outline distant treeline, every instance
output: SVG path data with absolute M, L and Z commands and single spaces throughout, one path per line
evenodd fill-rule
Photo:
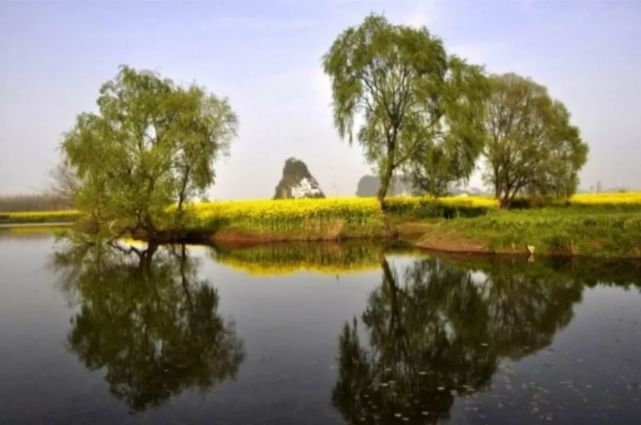
M 44 211 L 69 209 L 73 208 L 73 204 L 70 198 L 57 195 L 38 194 L 40 195 L 26 195 L 0 196 L 0 212 L 27 211 Z

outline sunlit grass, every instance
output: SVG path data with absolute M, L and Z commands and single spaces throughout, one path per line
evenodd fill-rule
M 462 220 L 433 220 L 434 227 L 426 231 L 428 236 L 437 234 L 448 235 L 479 243 L 496 252 L 507 253 L 524 252 L 527 245 L 536 246 L 536 252 L 548 254 L 623 257 L 641 257 L 641 204 L 621 203 L 606 203 L 602 202 L 589 204 L 573 204 L 567 207 L 552 207 L 505 211 L 497 210 L 483 216 Z

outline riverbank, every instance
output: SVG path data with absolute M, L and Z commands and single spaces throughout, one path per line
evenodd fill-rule
M 388 200 L 384 213 L 373 198 L 342 198 L 291 200 L 224 201 L 195 203 L 188 206 L 184 216 L 184 227 L 179 230 L 168 227 L 160 232 L 161 242 L 185 242 L 214 243 L 221 246 L 257 245 L 277 242 L 366 240 L 381 239 L 435 251 L 469 253 L 492 255 L 582 256 L 614 258 L 641 258 L 641 193 L 577 195 L 567 202 L 549 203 L 545 206 L 521 205 L 527 208 L 505 211 L 497 208 L 495 200 L 489 197 L 450 197 L 437 199 L 426 197 L 395 197 Z M 77 210 L 28 213 L 8 213 L 18 224 L 53 221 L 69 222 L 81 217 Z M 0 224 L 7 224 L 5 220 L 0 215 Z
M 611 258 L 641 258 L 641 211 L 614 212 L 596 208 L 585 208 L 578 210 L 571 207 L 557 207 L 532 210 L 504 211 L 490 211 L 484 216 L 465 218 L 418 218 L 386 216 L 383 225 L 352 229 L 348 226 L 336 225 L 331 232 L 310 233 L 303 231 L 283 233 L 245 229 L 223 228 L 210 233 L 201 233 L 199 240 L 227 246 L 250 245 L 289 241 L 332 241 L 362 239 L 382 239 L 432 251 L 494 255 L 569 257 L 577 256 Z
M 389 199 L 386 210 L 382 213 L 373 199 L 356 198 L 296 201 L 247 201 L 197 204 L 190 210 L 187 230 L 198 239 L 225 245 L 246 245 L 290 241 L 329 241 L 380 238 L 434 251 L 498 255 L 571 257 L 577 256 L 613 258 L 641 258 L 641 193 L 617 193 L 613 194 L 583 194 L 575 196 L 567 202 L 554 202 L 541 206 L 522 204 L 523 208 L 506 211 L 498 208 L 493 198 L 485 197 L 452 197 L 437 199 L 422 197 L 399 197 Z
M 574 207 L 550 207 L 531 210 L 505 211 L 494 211 L 482 217 L 452 220 L 425 220 L 399 224 L 401 239 L 407 239 L 414 247 L 447 252 L 458 252 L 501 255 L 537 255 L 561 257 L 579 256 L 613 258 L 641 258 L 641 207 L 614 211 L 607 208 L 595 207 L 580 208 Z

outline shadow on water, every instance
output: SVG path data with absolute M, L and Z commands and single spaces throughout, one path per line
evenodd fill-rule
M 339 337 L 338 358 L 338 378 L 331 395 L 333 404 L 349 423 L 392 423 L 402 420 L 412 423 L 436 423 L 448 417 L 456 397 L 470 395 L 488 386 L 501 358 L 518 359 L 533 353 L 551 344 L 555 333 L 570 323 L 573 316 L 573 306 L 581 300 L 584 287 L 598 283 L 629 287 L 641 283 L 638 264 L 611 262 L 597 267 L 593 261 L 556 262 L 493 261 L 468 259 L 421 259 L 396 267 L 382 256 L 380 264 L 382 282 L 369 296 L 367 307 L 361 315 L 346 323 Z
M 218 312 L 219 298 L 217 291 L 205 280 L 198 280 L 196 261 L 189 256 L 185 246 L 150 246 L 143 248 L 129 247 L 116 243 L 108 244 L 66 240 L 54 255 L 53 266 L 58 275 L 58 284 L 70 301 L 79 304 L 78 312 L 73 316 L 67 339 L 68 346 L 90 370 L 105 368 L 105 378 L 113 395 L 126 402 L 131 410 L 140 411 L 159 405 L 178 393 L 190 389 L 205 391 L 228 379 L 233 379 L 244 356 L 243 342 L 236 336 L 234 323 L 221 317 Z

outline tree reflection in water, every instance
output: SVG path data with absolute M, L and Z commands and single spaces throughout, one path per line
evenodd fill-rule
M 105 368 L 107 381 L 114 396 L 125 401 L 132 411 L 141 411 L 160 404 L 182 391 L 193 388 L 204 391 L 227 379 L 233 379 L 244 356 L 243 344 L 236 335 L 233 321 L 222 319 L 218 312 L 219 300 L 217 292 L 207 281 L 198 279 L 196 261 L 190 258 L 184 246 L 135 248 L 113 243 L 84 243 L 68 243 L 65 249 L 55 254 L 53 264 L 60 277 L 60 284 L 67 294 L 80 304 L 79 312 L 71 319 L 72 327 L 68 334 L 68 345 L 89 369 Z
M 573 304 L 580 300 L 583 286 L 581 282 L 573 279 L 559 279 L 559 275 L 522 263 L 485 263 L 490 266 L 478 273 L 463 267 L 433 259 L 416 261 L 401 272 L 382 258 L 382 284 L 370 294 L 367 307 L 360 318 L 345 324 L 339 339 L 339 375 L 332 393 L 332 401 L 349 423 L 390 423 L 403 420 L 413 423 L 433 423 L 447 417 L 456 395 L 470 394 L 488 385 L 500 357 L 518 358 L 550 344 L 555 332 L 571 321 Z M 369 337 L 369 344 L 365 345 L 360 340 Z

